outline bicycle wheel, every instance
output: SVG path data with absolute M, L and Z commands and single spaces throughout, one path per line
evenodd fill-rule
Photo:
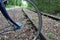
M 9 23 L 12 22 L 10 23 L 16 26 L 15 28 L 18 29 L 22 28 L 21 27 L 20 22 L 25 22 L 23 21 L 24 19 L 23 20 L 24 16 L 22 16 L 22 8 L 9 8 L 11 9 L 7 8 L 7 12 L 5 9 L 3 4 L 1 3 L 0 2 L 1 7 L 0 8 L 2 13 L 9 22 Z M 38 14 L 39 21 L 39 25 L 37 29 L 38 31 L 37 30 L 36 35 L 34 39 L 32 40 L 36 40 L 39 35 L 40 31 L 41 33 L 42 22 L 42 18 L 41 13 L 34 1 L 30 0 L 26 0 L 33 5 L 36 10 Z M 8 13 L 8 14 L 7 15 L 7 13 Z M 19 18 L 19 16 L 20 16 L 20 17 Z

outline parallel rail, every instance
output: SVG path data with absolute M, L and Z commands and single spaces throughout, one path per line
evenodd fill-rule
M 31 23 L 33 27 L 37 32 L 37 29 L 35 25 L 29 17 L 22 8 L 22 12 L 23 12 L 25 17 L 29 19 L 27 20 L 30 21 L 30 25 Z
M 48 14 L 44 13 L 41 14 L 52 19 L 56 20 L 60 20 L 60 17 Z
M 60 20 L 60 17 L 58 16 L 56 16 L 49 14 L 41 12 L 42 15 L 50 18 L 54 20 Z M 34 12 L 37 13 L 37 12 L 29 9 L 29 10 Z

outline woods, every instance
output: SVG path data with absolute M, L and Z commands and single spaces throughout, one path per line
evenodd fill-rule
M 38 5 L 39 7 L 42 11 L 55 14 L 60 13 L 60 0 L 37 0 L 39 1 L 36 0 L 35 1 Z
M 59 13 L 60 13 L 60 0 L 34 0 L 42 12 L 46 12 L 51 14 L 55 14 L 55 15 Z M 22 1 L 25 1 L 23 0 L 13 0 L 15 1 L 11 0 L 8 0 L 8 5 L 21 6 L 22 5 Z M 31 4 L 27 3 L 28 6 L 26 7 L 30 9 L 32 8 L 34 10 L 33 6 Z
M 8 5 L 12 5 L 21 6 L 21 1 L 23 0 L 6 0 L 8 1 Z

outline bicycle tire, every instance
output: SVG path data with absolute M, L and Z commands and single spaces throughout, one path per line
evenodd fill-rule
M 33 0 L 27 0 L 28 2 L 32 4 L 32 7 L 33 5 L 36 10 L 38 14 L 39 22 L 39 26 L 37 30 L 38 30 L 36 36 L 33 40 L 36 40 L 39 35 L 40 31 L 41 33 L 42 23 L 42 16 L 40 11 L 36 4 Z M 17 30 L 18 29 L 20 29 L 20 26 L 17 24 L 15 24 L 17 23 L 13 21 L 8 14 L 3 3 L 1 1 L 0 3 L 0 9 L 5 18 L 16 26 L 18 26 Z

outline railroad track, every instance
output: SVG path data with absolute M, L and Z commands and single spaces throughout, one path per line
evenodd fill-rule
M 35 31 L 37 31 L 38 24 L 37 24 L 39 22 L 37 21 L 37 23 L 35 23 L 32 19 L 32 18 L 34 18 L 34 16 L 37 16 L 38 17 L 37 14 L 35 12 L 30 13 L 31 11 L 29 11 L 28 9 L 24 9 L 22 10 L 24 16 L 24 15 L 28 25 L 32 26 L 31 29 L 34 29 Z M 38 39 L 41 39 L 41 40 L 51 40 L 47 37 L 44 35 L 44 32 L 41 31 L 40 35 L 39 36 Z M 44 14 L 44 16 L 47 16 Z M 10 11 L 10 12 L 12 12 Z M 33 15 L 35 15 L 33 16 Z M 19 9 L 19 8 L 18 8 Z M 13 10 L 13 9 L 12 10 Z M 19 12 L 19 11 L 18 11 Z M 34 13 L 35 13 L 35 14 Z M 33 16 L 33 17 L 32 16 Z M 52 17 L 51 17 L 52 18 Z M 38 19 L 38 18 L 37 19 Z
M 37 36 L 37 38 L 40 37 L 39 40 L 51 40 L 47 38 L 43 33 L 42 31 L 41 32 L 39 32 L 39 30 L 38 30 L 38 24 L 37 23 L 39 23 L 37 22 L 36 24 L 32 19 L 33 17 L 31 18 L 31 16 L 30 15 L 32 15 L 30 13 L 24 10 L 22 10 L 24 12 L 24 15 L 26 18 L 27 19 L 27 24 L 31 24 L 33 27 L 31 29 L 33 29 L 33 28 L 35 29 L 35 32 L 38 31 L 39 33 L 38 32 L 39 36 Z M 57 17 L 57 16 L 53 16 L 54 15 L 46 14 L 41 12 L 41 14 L 50 18 L 55 19 L 55 20 L 60 20 L 60 17 Z M 35 6 L 38 6 L 33 1 L 30 1 L 30 2 L 37 9 L 38 13 L 39 14 L 40 13 L 38 7 Z M 40 22 L 42 22 L 42 20 L 38 18 Z M 40 16 L 40 18 L 42 18 L 41 15 L 37 15 Z M 39 24 L 42 26 L 42 23 Z M 28 13 L 29 13 L 29 14 Z M 40 20 L 41 20 L 41 21 Z M 40 33 L 40 34 L 39 34 Z

